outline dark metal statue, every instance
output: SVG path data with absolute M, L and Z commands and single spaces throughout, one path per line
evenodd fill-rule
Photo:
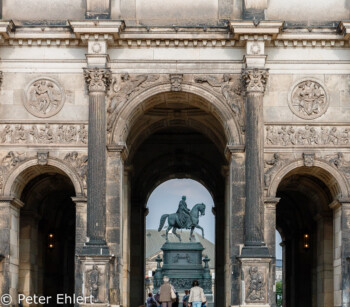
M 161 217 L 159 226 L 158 231 L 161 231 L 165 223 L 166 219 L 168 219 L 168 226 L 166 232 L 166 239 L 168 242 L 168 234 L 171 228 L 173 229 L 173 233 L 181 242 L 181 236 L 175 232 L 178 229 L 191 229 L 190 236 L 190 240 L 192 240 L 193 232 L 195 228 L 201 229 L 203 238 L 204 238 L 204 229 L 199 225 L 199 215 L 204 216 L 206 207 L 204 203 L 197 204 L 190 210 L 188 209 L 186 201 L 186 196 L 183 196 L 181 201 L 179 203 L 178 209 L 176 213 L 170 214 L 165 214 Z

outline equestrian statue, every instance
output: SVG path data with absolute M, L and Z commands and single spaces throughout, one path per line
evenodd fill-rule
M 179 203 L 178 209 L 176 213 L 170 214 L 165 214 L 161 217 L 159 226 L 158 231 L 161 231 L 165 223 L 166 219 L 168 219 L 168 226 L 166 232 L 166 241 L 168 241 L 168 234 L 171 229 L 173 229 L 172 233 L 181 241 L 181 236 L 175 232 L 178 229 L 191 229 L 190 236 L 190 241 L 192 241 L 193 233 L 195 228 L 201 229 L 202 233 L 202 237 L 204 238 L 204 229 L 199 225 L 199 216 L 204 216 L 206 207 L 204 203 L 200 203 L 195 205 L 191 210 L 188 209 L 186 201 L 186 196 L 182 196 L 182 199 Z

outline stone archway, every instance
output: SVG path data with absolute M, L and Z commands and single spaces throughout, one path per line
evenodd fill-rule
M 228 140 L 229 129 L 221 123 L 215 113 L 215 108 L 210 106 L 213 101 L 209 102 L 202 97 L 186 92 L 166 92 L 154 95 L 139 103 L 136 111 L 132 112 L 131 108 L 127 111 L 134 114 L 126 129 L 121 129 L 124 122 L 120 115 L 120 122 L 115 127 L 113 140 L 120 144 L 125 142 L 128 152 L 124 151 L 124 174 L 122 179 L 127 188 L 128 193 L 123 198 L 124 221 L 123 236 L 123 246 L 130 250 L 130 254 L 124 252 L 123 262 L 125 275 L 129 276 L 124 280 L 123 289 L 132 289 L 132 296 L 126 290 L 123 298 L 128 306 L 136 306 L 143 303 L 144 295 L 144 243 L 145 208 L 148 197 L 153 189 L 162 182 L 171 178 L 191 178 L 204 184 L 213 196 L 217 223 L 220 227 L 216 228 L 216 287 L 216 306 L 225 305 L 226 296 L 229 292 L 225 287 L 226 275 L 229 270 L 224 266 L 229 262 L 226 245 L 228 241 L 225 232 L 225 226 L 226 222 L 225 213 L 228 209 L 228 195 L 226 181 L 227 174 L 223 175 L 223 167 L 230 165 L 225 156 L 225 151 Z M 241 143 L 241 136 L 231 137 L 233 143 Z M 226 113 L 227 122 L 231 122 L 235 126 L 233 118 L 229 119 L 230 115 Z M 157 91 L 169 88 L 165 85 L 158 88 Z M 191 89 L 183 85 L 183 89 Z
M 1 197 L 1 211 L 5 215 L 1 216 L 8 226 L 1 230 L 6 241 L 8 235 L 7 243 L 3 245 L 1 253 L 5 255 L 2 266 L 2 272 L 3 276 L 2 293 L 10 293 L 16 302 L 18 292 L 27 295 L 54 295 L 60 293 L 74 294 L 75 284 L 74 280 L 75 252 L 81 242 L 76 242 L 75 234 L 82 235 L 76 231 L 76 218 L 82 218 L 81 210 L 76 210 L 72 197 L 78 196 L 81 198 L 84 192 L 82 182 L 78 175 L 66 164 L 57 159 L 49 158 L 46 165 L 38 165 L 38 159 L 29 159 L 15 167 L 6 179 L 3 191 L 5 195 Z M 50 301 L 55 305 L 56 301 Z
M 289 164 L 278 172 L 271 182 L 268 192 L 270 196 L 276 196 L 279 200 L 276 209 L 276 227 L 279 231 L 283 239 L 282 245 L 283 249 L 283 306 L 291 307 L 303 305 L 312 306 L 330 306 L 335 304 L 339 289 L 332 288 L 340 281 L 341 277 L 336 273 L 337 267 L 336 263 L 341 262 L 341 256 L 335 251 L 339 246 L 337 230 L 340 226 L 339 215 L 335 210 L 334 203 L 348 195 L 348 185 L 341 174 L 331 166 L 322 161 L 315 160 L 313 166 L 305 166 L 304 161 L 300 160 Z

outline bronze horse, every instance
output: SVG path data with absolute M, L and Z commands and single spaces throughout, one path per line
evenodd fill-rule
M 198 204 L 197 204 L 191 209 L 190 214 L 192 221 L 190 227 L 186 227 L 186 229 L 191 229 L 190 236 L 190 241 L 192 241 L 193 232 L 195 228 L 201 229 L 202 233 L 202 237 L 204 238 L 204 229 L 200 226 L 198 225 L 199 221 L 199 215 L 204 216 L 205 214 L 205 208 L 206 208 L 205 204 L 201 203 L 200 203 Z M 183 229 L 185 228 L 178 224 L 177 218 L 178 214 L 176 213 L 172 213 L 174 214 L 165 214 L 161 217 L 159 226 L 158 231 L 161 231 L 165 223 L 166 219 L 168 219 L 168 226 L 166 232 L 166 241 L 168 241 L 168 236 L 169 230 L 173 228 L 173 233 L 181 242 L 181 236 L 175 232 L 178 229 Z

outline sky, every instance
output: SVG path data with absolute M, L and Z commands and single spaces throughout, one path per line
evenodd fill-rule
M 212 197 L 206 188 L 201 184 L 196 181 L 189 179 L 173 179 L 165 182 L 157 187 L 153 192 L 149 198 L 147 205 L 149 212 L 146 218 L 146 229 L 158 229 L 160 219 L 163 214 L 175 213 L 182 196 L 185 195 L 188 208 L 191 209 L 196 203 L 204 203 L 206 207 L 205 215 L 200 217 L 199 225 L 204 228 L 205 238 L 214 243 L 215 243 L 215 218 L 212 212 L 212 208 L 214 205 Z M 176 231 L 181 234 L 181 229 Z M 199 229 L 194 230 L 201 233 Z
M 204 228 L 205 234 L 205 238 L 214 243 L 215 243 L 215 217 L 211 210 L 214 205 L 212 197 L 206 188 L 198 182 L 190 179 L 173 179 L 165 182 L 158 186 L 152 193 L 147 203 L 149 213 L 146 218 L 146 229 L 158 229 L 160 219 L 163 214 L 175 213 L 178 209 L 178 205 L 183 195 L 187 196 L 187 205 L 190 210 L 196 203 L 202 203 L 206 204 L 206 209 L 205 216 L 200 217 L 199 225 Z M 276 230 L 276 259 L 282 259 L 281 237 Z M 181 234 L 181 230 L 176 231 Z M 197 228 L 195 231 L 200 232 Z

